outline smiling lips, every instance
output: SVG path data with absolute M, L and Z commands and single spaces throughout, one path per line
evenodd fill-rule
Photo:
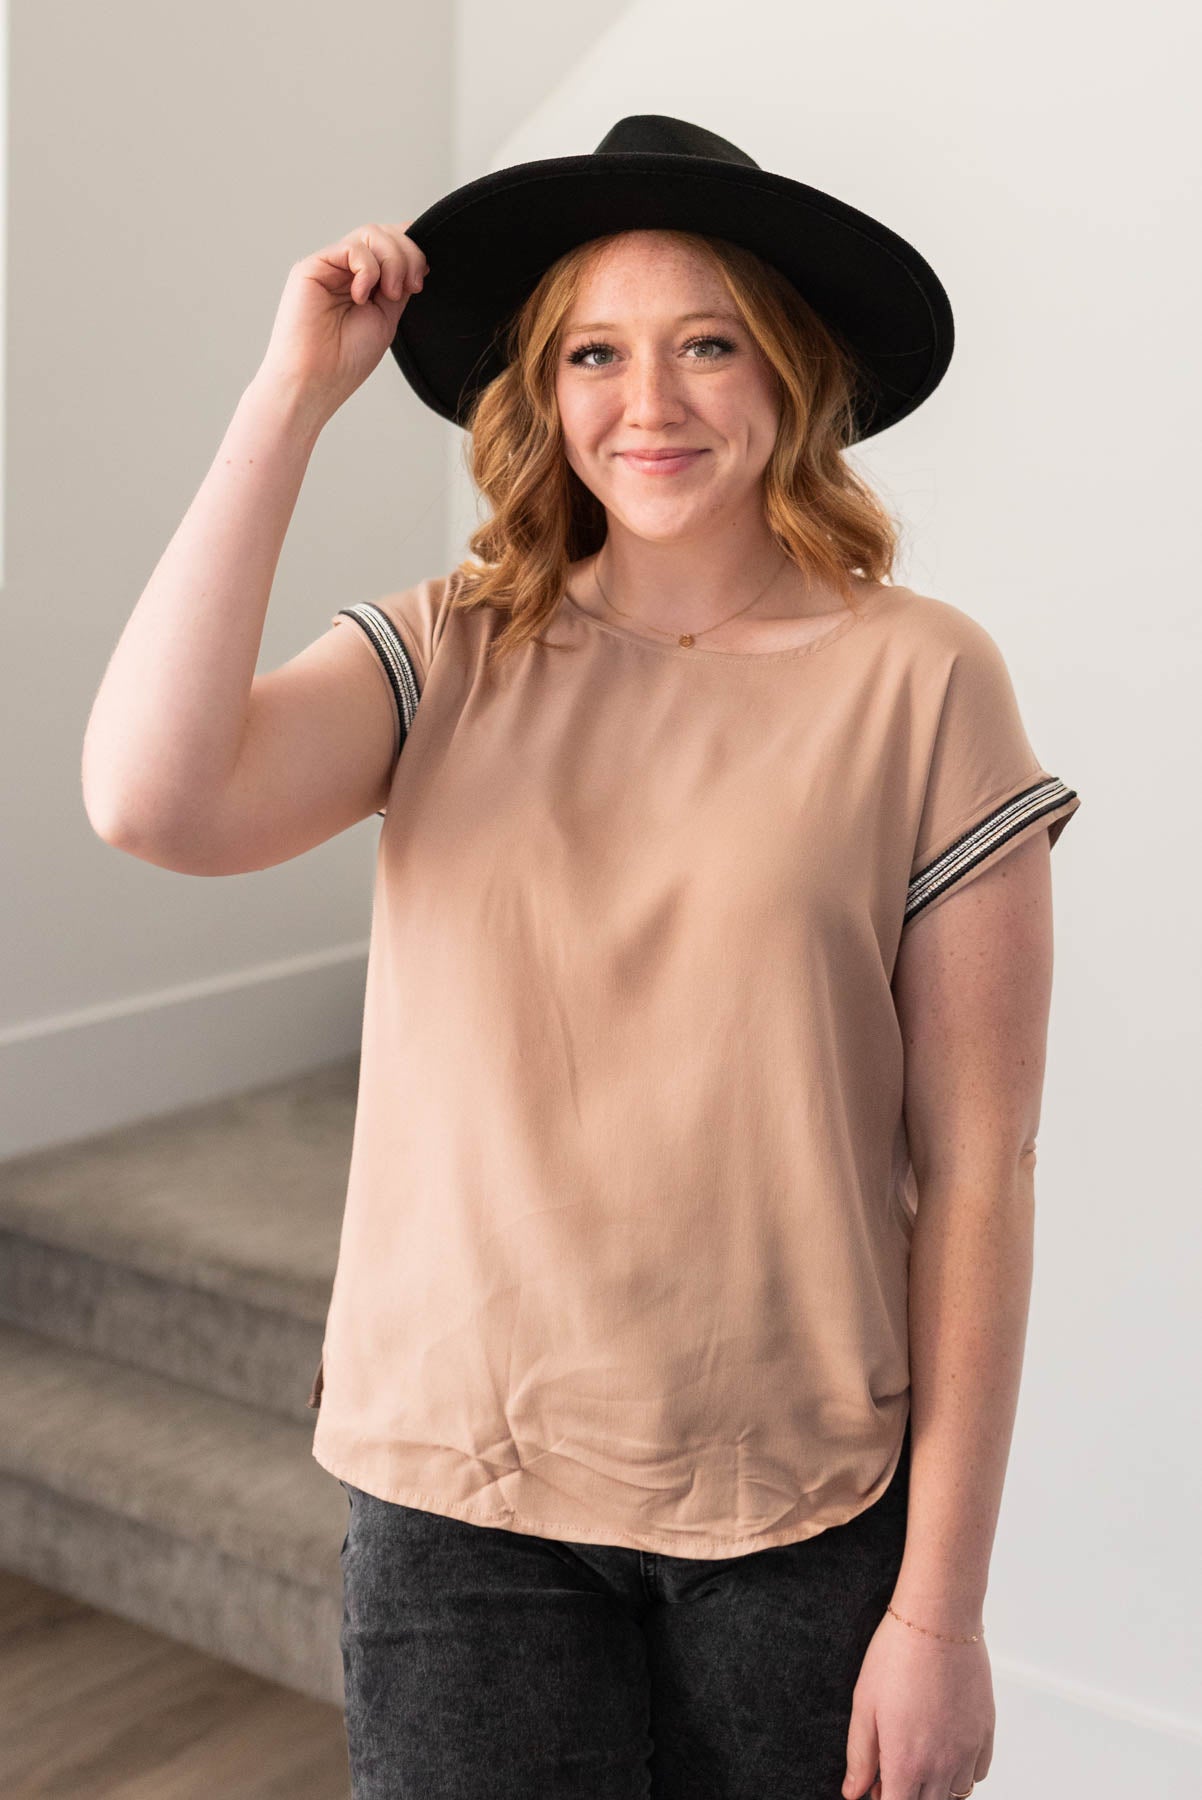
M 646 473 L 656 475 L 666 475 L 689 467 L 707 452 L 701 450 L 638 453 L 634 452 L 620 453 L 621 459 L 631 467 Z

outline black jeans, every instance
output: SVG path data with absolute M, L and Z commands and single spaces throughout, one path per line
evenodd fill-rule
M 343 1551 L 345 1714 L 353 1800 L 840 1800 L 852 1696 L 864 1655 L 892 1594 L 905 1545 L 910 1437 L 908 1423 L 900 1464 L 886 1492 L 858 1517 L 800 1542 L 726 1559 L 688 1559 L 622 1547 L 563 1541 L 477 1525 L 377 1498 L 343 1481 L 351 1508 Z

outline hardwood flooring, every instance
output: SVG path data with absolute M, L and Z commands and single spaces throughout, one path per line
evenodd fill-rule
M 343 1712 L 15 1575 L 0 1570 L 0 1792 L 6 1800 L 250 1800 L 349 1800 L 349 1782 Z

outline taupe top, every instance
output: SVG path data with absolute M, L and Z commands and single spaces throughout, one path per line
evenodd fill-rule
M 799 649 L 739 653 L 661 642 L 595 618 L 565 597 L 548 629 L 488 681 L 483 653 L 504 619 L 491 608 L 451 611 L 455 571 L 334 619 L 346 655 L 373 658 L 399 749 L 378 847 L 356 1123 L 339 1256 L 317 1380 L 313 1455 L 327 1471 L 381 1498 L 512 1531 L 713 1559 L 797 1541 L 850 1519 L 881 1496 L 898 1463 L 909 1406 L 907 1273 L 916 1197 L 903 1120 L 903 1048 L 890 982 L 902 932 L 1036 831 L 1058 838 L 1080 799 L 1036 759 L 997 643 L 963 610 L 907 588 L 859 583 L 856 605 Z

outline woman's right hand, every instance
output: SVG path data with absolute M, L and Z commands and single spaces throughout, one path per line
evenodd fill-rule
M 421 288 L 429 267 L 423 252 L 400 225 L 385 226 L 371 222 L 291 266 L 260 373 L 300 385 L 331 417 L 373 370 L 391 344 L 408 297 Z

